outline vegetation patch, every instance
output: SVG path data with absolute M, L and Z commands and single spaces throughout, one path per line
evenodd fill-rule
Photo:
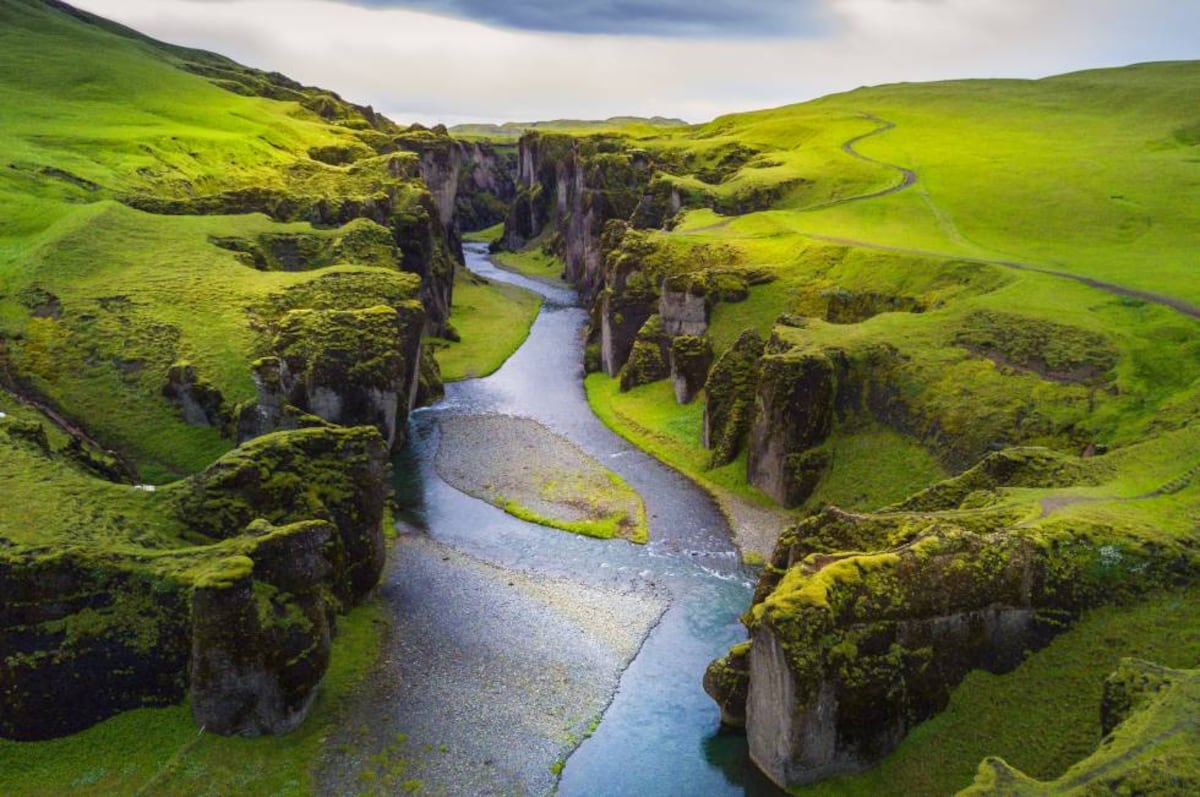
M 523 343 L 541 307 L 541 299 L 536 293 L 514 286 L 490 282 L 461 268 L 456 274 L 454 302 L 450 320 L 459 340 L 434 339 L 431 343 L 446 382 L 487 376 L 497 370 Z
M 441 441 L 436 460 L 437 473 L 455 488 L 488 501 L 524 520 L 602 539 L 619 537 L 640 543 L 648 542 L 649 535 L 643 501 L 626 482 L 569 442 L 530 420 L 504 416 L 450 416 L 441 420 Z

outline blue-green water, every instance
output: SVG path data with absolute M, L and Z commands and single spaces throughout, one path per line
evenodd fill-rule
M 413 414 L 412 442 L 400 463 L 399 499 L 432 538 L 470 555 L 527 572 L 616 585 L 653 585 L 670 596 L 668 609 L 620 680 L 619 689 L 596 731 L 567 758 L 558 786 L 559 795 L 775 795 L 780 793 L 748 763 L 744 736 L 721 732 L 717 708 L 700 687 L 705 666 L 746 635 L 736 618 L 749 604 L 754 575 L 740 565 L 724 519 L 704 492 L 610 432 L 589 411 L 582 385 L 582 333 L 587 313 L 575 305 L 575 294 L 496 269 L 479 246 L 467 250 L 467 267 L 487 278 L 537 290 L 547 300 L 524 345 L 491 377 L 450 384 L 444 402 Z M 452 490 L 433 471 L 438 418 L 453 414 L 501 413 L 532 418 L 568 438 L 623 477 L 644 497 L 651 529 L 651 542 L 643 547 L 619 541 L 601 541 L 554 532 L 510 518 L 496 519 L 497 509 Z

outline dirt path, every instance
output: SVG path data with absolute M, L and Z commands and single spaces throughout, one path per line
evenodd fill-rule
M 1118 296 L 1135 299 L 1168 307 L 1190 317 L 1200 319 L 1200 307 L 1179 299 L 1151 292 L 1129 288 L 1092 278 L 1021 262 L 958 255 L 928 250 L 885 245 L 856 239 L 808 233 L 799 233 L 812 239 L 836 244 L 892 253 L 915 255 L 996 266 L 1066 279 Z M 897 127 L 894 123 L 868 113 L 862 113 L 863 118 L 877 122 L 880 126 L 874 130 L 846 141 L 841 148 L 849 156 L 900 172 L 903 177 L 900 182 L 889 188 L 832 201 L 806 208 L 802 212 L 810 212 L 855 202 L 878 198 L 899 192 L 916 184 L 918 177 L 913 170 L 863 155 L 855 149 L 855 145 L 864 140 L 890 131 Z M 961 234 L 934 204 L 926 193 L 922 198 L 930 206 L 942 227 L 948 222 L 953 228 L 952 238 L 962 239 Z M 721 222 L 685 232 L 691 234 L 712 231 L 726 227 L 738 217 L 732 217 Z
M 803 209 L 802 212 L 811 212 L 851 203 L 879 198 L 900 192 L 913 186 L 918 180 L 917 174 L 911 169 L 867 156 L 857 151 L 855 145 L 867 139 L 889 132 L 896 127 L 895 123 L 868 113 L 861 113 L 862 118 L 875 122 L 879 125 L 876 129 L 853 138 L 843 143 L 841 147 L 842 151 L 853 158 L 901 173 L 901 180 L 895 185 L 868 193 L 833 200 Z
M 799 233 L 809 238 L 825 242 L 892 253 L 915 255 L 962 262 L 990 265 L 1051 276 L 1076 282 L 1114 295 L 1136 299 L 1168 307 L 1190 317 L 1200 319 L 1200 307 L 1176 298 L 1141 290 L 1129 288 L 1083 276 L 1014 261 L 967 256 L 921 249 L 884 245 L 856 239 L 808 233 Z

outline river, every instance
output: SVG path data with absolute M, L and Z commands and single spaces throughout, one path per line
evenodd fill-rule
M 740 564 L 725 520 L 705 492 L 605 428 L 588 408 L 582 384 L 582 331 L 588 317 L 572 292 L 495 268 L 481 245 L 466 246 L 466 267 L 483 277 L 537 291 L 545 301 L 525 343 L 493 376 L 449 384 L 444 401 L 412 415 L 410 444 L 397 460 L 397 495 L 408 509 L 380 591 L 395 621 L 381 664 L 354 708 L 340 748 L 361 747 L 359 758 L 412 756 L 402 769 L 422 785 L 421 793 L 484 794 L 639 795 L 774 795 L 780 793 L 748 763 L 744 736 L 720 731 L 717 708 L 700 687 L 706 664 L 746 636 L 736 617 L 749 605 L 754 575 Z M 648 545 L 595 540 L 523 522 L 448 486 L 434 471 L 439 420 L 453 414 L 496 414 L 529 417 L 568 439 L 624 478 L 644 498 L 651 532 Z M 602 647 L 562 632 L 557 620 L 510 588 L 518 581 L 576 584 L 624 597 L 654 594 L 666 609 L 627 666 Z M 543 692 L 575 688 L 583 689 L 604 713 L 581 743 L 528 729 L 530 713 L 563 711 Z M 353 766 L 326 765 L 321 784 L 329 791 L 351 791 Z M 588 668 L 611 673 L 612 684 L 588 677 Z M 561 673 L 551 685 L 544 673 Z

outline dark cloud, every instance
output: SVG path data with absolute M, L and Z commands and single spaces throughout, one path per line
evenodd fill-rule
M 368 6 L 418 9 L 509 28 L 553 32 L 666 36 L 684 38 L 775 37 L 817 34 L 825 29 L 821 0 L 403 0 L 347 0 Z

